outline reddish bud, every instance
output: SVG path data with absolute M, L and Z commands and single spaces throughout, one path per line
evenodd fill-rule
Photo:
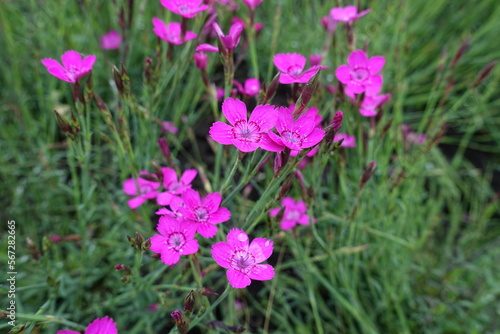
M 365 170 L 362 176 L 359 184 L 360 188 L 363 188 L 367 181 L 373 176 L 376 165 L 376 163 L 375 161 L 371 161 Z
M 205 287 L 204 286 L 203 290 L 200 291 L 200 294 L 204 296 L 218 296 L 219 294 L 215 291 L 209 288 Z
M 473 87 L 477 87 L 490 73 L 498 62 L 499 61 L 495 60 L 486 65 L 480 72 L 477 79 L 475 81 L 472 86 Z
M 206 69 L 208 62 L 208 57 L 206 53 L 202 52 L 195 52 L 194 55 L 195 66 L 199 69 L 203 71 Z
M 180 310 L 176 310 L 170 314 L 171 316 L 176 322 L 177 327 L 180 334 L 186 334 L 188 331 L 189 327 L 187 323 L 185 322 L 184 317 L 181 311 Z
M 279 85 L 279 81 L 280 73 L 277 73 L 275 77 L 274 77 L 269 85 L 265 91 L 265 95 L 264 93 L 263 98 L 259 103 L 260 104 L 265 104 L 271 101 L 274 96 L 275 95 Z
M 321 69 L 318 69 L 314 76 L 308 81 L 304 87 L 300 96 L 299 97 L 295 106 L 294 114 L 294 118 L 297 119 L 302 113 L 312 98 L 317 88 L 319 75 Z
M 115 267 L 116 270 L 122 272 L 127 275 L 131 275 L 131 268 L 125 265 L 121 264 L 117 264 Z
M 183 304 L 183 308 L 184 312 L 193 312 L 195 301 L 194 292 L 192 289 L 185 298 Z
M 450 65 L 452 68 L 455 67 L 458 62 L 462 57 L 468 48 L 470 41 L 470 36 L 471 35 L 467 36 L 463 43 L 461 45 L 459 49 L 452 60 L 451 65 Z
M 167 160 L 169 165 L 173 166 L 173 163 L 170 150 L 166 138 L 162 138 L 164 137 L 158 139 L 158 144 L 163 154 Z
M 29 253 L 31 254 L 34 259 L 34 260 L 38 261 L 40 254 L 41 254 L 39 249 L 37 245 L 35 244 L 31 238 L 26 238 L 26 242 Z

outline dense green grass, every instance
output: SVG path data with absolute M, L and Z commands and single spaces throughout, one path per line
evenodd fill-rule
M 275 266 L 276 277 L 270 281 L 253 284 L 250 289 L 229 290 L 226 298 L 198 324 L 199 332 L 208 332 L 208 320 L 219 320 L 230 326 L 240 325 L 256 333 L 500 333 L 500 247 L 499 201 L 490 185 L 500 171 L 500 97 L 498 93 L 500 72 L 497 66 L 479 86 L 472 87 L 481 69 L 500 56 L 497 40 L 500 29 L 500 8 L 495 1 L 362 1 L 372 12 L 355 23 L 358 49 L 367 43 L 369 55 L 385 55 L 384 91 L 393 95 L 378 126 L 373 131 L 352 105 L 343 101 L 339 107 L 345 114 L 342 131 L 358 136 L 358 147 L 321 154 L 302 172 L 311 195 L 305 198 L 318 224 L 283 233 L 263 209 L 274 200 L 277 190 L 268 188 L 286 178 L 274 179 L 270 163 L 250 182 L 254 189 L 247 199 L 240 190 L 224 203 L 234 216 L 222 229 L 255 227 L 250 236 L 273 238 L 276 250 L 269 262 Z M 148 203 L 134 212 L 128 208 L 121 182 L 139 170 L 153 170 L 153 162 L 164 167 L 166 163 L 155 141 L 161 136 L 167 137 L 177 169 L 195 168 L 208 179 L 198 176 L 194 184 L 198 191 L 217 191 L 229 173 L 237 150 L 214 144 L 224 162 L 218 171 L 212 146 L 207 144 L 208 129 L 221 105 L 214 110 L 192 61 L 194 42 L 175 48 L 172 62 L 167 61 L 165 43 L 158 43 L 151 29 L 152 16 L 178 21 L 154 0 L 135 1 L 124 66 L 130 77 L 131 98 L 121 98 L 112 81 L 112 63 L 119 68 L 124 51 L 100 51 L 97 37 L 118 25 L 118 13 L 124 1 L 79 1 L 68 3 L 29 0 L 0 2 L 0 158 L 2 230 L 0 259 L 7 261 L 6 221 L 14 219 L 17 225 L 17 325 L 25 327 L 24 333 L 54 333 L 60 329 L 83 330 L 94 318 L 108 315 L 115 320 L 121 333 L 164 333 L 174 326 L 169 313 L 182 307 L 182 301 L 189 291 L 207 287 L 222 293 L 227 282 L 222 269 L 215 265 L 209 251 L 211 242 L 200 239 L 201 250 L 196 259 L 206 274 L 200 283 L 187 258 L 172 268 L 129 246 L 126 236 L 139 232 L 147 238 L 154 234 L 156 205 Z M 312 4 L 267 0 L 257 9 L 255 21 L 265 23 L 256 45 L 260 78 L 269 82 L 277 72 L 271 61 L 274 53 L 299 52 L 305 55 L 322 52 L 325 34 L 318 21 L 335 4 L 316 1 Z M 130 129 L 130 151 L 126 135 L 121 135 L 125 148 L 121 148 L 97 107 L 91 103 L 85 112 L 85 130 L 76 142 L 69 140 L 59 131 L 52 111 L 74 110 L 71 86 L 49 75 L 39 61 L 43 58 L 57 58 L 68 49 L 98 56 L 91 79 L 95 91 L 104 99 L 118 125 L 118 116 L 122 114 Z M 321 116 L 330 121 L 335 102 L 322 86 L 337 83 L 333 70 L 345 62 L 349 53 L 344 27 L 339 27 L 325 63 L 330 68 L 320 74 L 320 87 L 311 104 L 320 108 Z M 406 122 L 429 138 L 423 145 L 404 146 L 401 125 Z M 212 53 L 209 62 L 210 78 L 222 87 L 224 78 L 218 56 Z M 246 155 L 237 173 L 237 181 L 265 155 L 261 152 Z M 143 73 L 146 56 L 152 58 L 158 78 L 154 84 L 146 84 Z M 235 72 L 238 79 L 250 77 L 255 71 L 249 53 Z M 361 175 L 370 161 L 377 161 L 375 173 L 363 189 L 358 186 Z M 174 122 L 180 133 L 162 135 L 155 119 Z M 79 234 L 80 241 L 51 244 L 45 236 Z M 222 298 L 197 294 L 196 313 Z M 114 267 L 120 262 L 133 268 L 126 284 Z M 470 45 L 454 68 L 450 64 L 467 37 Z M 28 237 L 44 253 L 34 260 L 25 242 Z M 228 30 L 231 13 L 219 7 L 224 32 Z M 198 33 L 206 16 L 199 16 L 189 24 Z M 300 185 L 294 179 L 289 196 L 300 198 Z M 3 281 L 0 309 L 5 310 L 8 301 Z M 247 9 L 241 4 L 238 16 L 247 16 Z M 148 305 L 159 303 L 158 311 L 148 311 Z M 366 149 L 362 146 L 361 133 L 367 133 Z M 12 327 L 2 321 L 0 328 L 5 332 Z M 235 309 L 235 298 L 246 306 Z M 440 138 L 444 125 L 449 131 Z

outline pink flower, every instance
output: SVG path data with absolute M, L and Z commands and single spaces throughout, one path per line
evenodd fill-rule
M 158 189 L 160 186 L 160 182 L 151 181 L 140 177 L 135 179 L 131 178 L 124 181 L 123 187 L 123 191 L 128 195 L 137 197 L 128 200 L 128 205 L 132 210 L 138 207 L 148 200 L 156 198 L 158 194 Z M 153 177 L 157 177 L 153 174 L 151 174 L 146 171 L 142 171 L 138 174 Z
M 120 46 L 121 42 L 121 38 L 120 34 L 116 31 L 115 30 L 111 30 L 106 34 L 101 36 L 100 39 L 100 48 L 106 50 L 114 49 L 118 49 Z
M 343 141 L 340 146 L 340 147 L 351 148 L 356 147 L 356 140 L 354 136 L 350 136 L 346 134 L 342 133 L 336 133 L 334 137 L 333 142 L 337 142 L 343 139 Z
M 282 229 L 287 230 L 291 229 L 298 224 L 305 225 L 310 225 L 309 218 L 308 214 L 306 213 L 307 209 L 305 203 L 301 200 L 296 201 L 290 197 L 285 197 L 281 203 L 284 208 L 283 218 L 280 223 Z M 281 207 L 271 209 L 269 213 L 271 217 L 275 217 L 281 209 Z
M 243 29 L 243 25 L 239 22 L 234 23 L 231 27 L 228 36 L 224 35 L 219 25 L 215 22 L 213 24 L 213 28 L 216 32 L 226 49 L 230 51 L 235 49 L 234 48 L 239 44 L 241 34 Z
M 161 124 L 162 130 L 175 134 L 178 132 L 178 128 L 175 127 L 173 122 L 169 121 L 161 121 L 160 126 Z
M 226 221 L 230 219 L 231 215 L 230 211 L 226 208 L 220 206 L 222 199 L 221 194 L 216 192 L 208 194 L 202 201 L 198 192 L 188 188 L 182 195 L 185 206 L 179 208 L 179 211 L 187 221 L 195 223 L 197 227 L 197 232 L 205 238 L 210 238 L 216 235 L 218 229 L 215 225 Z
M 331 16 L 330 15 L 328 16 L 322 17 L 320 21 L 323 27 L 328 33 L 332 34 L 335 32 L 337 25 L 337 21 L 333 20 Z
M 202 5 L 202 0 L 161 0 L 161 4 L 166 8 L 172 12 L 187 18 L 192 18 L 196 16 L 198 12 L 204 11 L 209 7 L 206 5 Z
M 77 51 L 70 50 L 61 55 L 62 65 L 56 60 L 46 58 L 41 60 L 42 64 L 47 68 L 48 72 L 57 78 L 72 83 L 76 83 L 81 78 L 90 72 L 96 59 L 95 55 L 86 56 L 82 61 L 82 56 Z
M 306 58 L 300 54 L 296 53 L 292 53 L 290 54 L 276 54 L 273 61 L 275 65 L 281 72 L 279 82 L 284 84 L 299 83 L 307 83 L 310 78 L 314 76 L 314 75 L 318 70 L 322 70 L 328 68 L 325 66 L 314 66 L 304 71 L 303 70 L 306 63 Z
M 201 44 L 200 45 L 196 47 L 195 51 L 200 52 L 212 52 L 216 53 L 220 51 L 219 50 L 218 47 L 214 46 L 210 44 L 206 44 Z
M 263 135 L 270 140 L 265 140 L 261 146 L 263 149 L 276 152 L 275 148 L 280 147 L 280 151 L 287 147 L 293 150 L 299 151 L 305 148 L 311 147 L 319 143 L 324 138 L 324 131 L 317 127 L 316 110 L 312 108 L 301 115 L 298 119 L 294 121 L 293 109 L 281 107 L 278 110 L 278 118 L 276 124 L 278 135 L 271 131 Z M 274 145 L 267 145 L 271 143 Z
M 259 94 L 260 90 L 260 83 L 258 79 L 256 78 L 249 78 L 244 82 L 244 86 L 241 85 L 238 81 L 234 80 L 234 83 L 238 89 L 239 92 L 244 95 L 249 96 L 254 96 Z
M 181 24 L 177 22 L 171 22 L 167 26 L 165 22 L 158 18 L 154 17 L 152 20 L 153 26 L 153 32 L 161 39 L 166 41 L 171 44 L 180 45 L 189 40 L 195 39 L 197 36 L 196 34 L 190 31 L 186 31 L 183 41 L 181 38 Z
M 97 318 L 86 327 L 84 334 L 117 334 L 118 332 L 116 325 L 113 319 L 106 316 L 102 318 Z M 59 330 L 56 334 L 81 334 L 75 331 L 69 330 Z
M 161 255 L 161 261 L 168 265 L 173 265 L 179 261 L 181 255 L 187 255 L 195 253 L 198 251 L 198 241 L 193 238 L 196 232 L 196 225 L 182 220 L 177 220 L 168 216 L 161 216 L 156 230 L 161 234 L 157 234 L 150 238 L 151 244 L 150 250 Z
M 179 181 L 176 172 L 174 169 L 167 167 L 162 167 L 163 179 L 163 186 L 166 191 L 158 194 L 157 199 L 157 203 L 160 205 L 169 205 L 171 201 L 173 196 L 182 194 L 186 190 L 191 188 L 191 184 L 192 180 L 196 177 L 197 173 L 196 169 L 191 169 L 184 171 Z
M 309 59 L 311 66 L 315 66 L 320 65 L 323 59 L 322 55 L 320 54 L 311 54 L 309 57 Z
M 341 21 L 346 22 L 350 24 L 367 14 L 372 10 L 370 9 L 360 12 L 358 15 L 357 11 L 357 7 L 355 6 L 347 6 L 345 7 L 336 7 L 331 9 L 330 14 L 331 18 L 336 21 Z
M 222 105 L 222 112 L 232 126 L 221 122 L 215 122 L 210 129 L 209 133 L 212 139 L 217 142 L 224 145 L 228 145 L 232 144 L 242 152 L 248 152 L 256 150 L 262 143 L 265 139 L 263 134 L 269 130 L 275 125 L 277 117 L 274 106 L 268 105 L 257 105 L 247 122 L 247 111 L 246 106 L 242 101 L 231 98 L 227 98 Z
M 351 97 L 355 94 L 360 94 L 364 92 L 368 95 L 373 95 L 378 93 L 382 84 L 382 75 L 376 75 L 383 67 L 385 63 L 385 58 L 382 56 L 376 56 L 369 58 L 363 50 L 356 50 L 349 55 L 348 60 L 348 65 L 341 65 L 336 70 L 336 76 L 339 81 L 347 85 L 346 90 L 346 94 Z
M 391 98 L 391 94 L 384 94 L 382 95 L 366 95 L 363 100 L 361 107 L 359 111 L 362 116 L 367 117 L 371 117 L 376 115 L 377 113 L 377 109 L 381 107 L 384 104 Z
M 256 7 L 261 4 L 263 0 L 242 0 L 245 5 L 247 5 L 251 10 L 255 10 Z
M 274 268 L 268 264 L 259 264 L 269 258 L 273 251 L 273 242 L 264 238 L 256 238 L 249 245 L 249 239 L 247 234 L 243 231 L 239 229 L 232 229 L 227 236 L 227 242 L 219 242 L 213 245 L 211 250 L 214 260 L 222 267 L 228 269 L 226 273 L 229 283 L 235 288 L 243 288 L 251 284 L 251 279 L 258 280 L 271 280 L 274 276 Z

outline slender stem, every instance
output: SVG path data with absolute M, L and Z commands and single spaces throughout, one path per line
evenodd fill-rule
M 235 173 L 237 169 L 240 162 L 241 162 L 242 158 L 240 154 L 238 154 L 234 162 L 229 174 L 227 175 L 225 180 L 219 191 L 221 195 L 229 188 L 229 183 L 234 180 L 233 179 Z

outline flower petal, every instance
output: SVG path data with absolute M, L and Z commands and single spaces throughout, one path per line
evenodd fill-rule
M 73 50 L 69 50 L 64 53 L 61 57 L 62 63 L 64 67 L 68 70 L 72 68 L 80 69 L 82 66 L 82 59 L 81 54 Z
M 215 122 L 210 129 L 209 132 L 210 135 L 213 140 L 221 144 L 227 145 L 232 144 L 232 140 L 234 139 L 233 127 L 225 123 L 219 122 Z
M 231 268 L 227 270 L 226 275 L 228 279 L 229 282 L 233 288 L 243 288 L 251 284 L 251 281 L 249 277 L 245 274 L 241 273 L 241 272 Z
M 168 167 L 164 167 L 160 170 L 162 170 L 163 178 L 163 184 L 164 188 L 169 189 L 170 184 L 171 184 L 178 181 L 178 179 L 176 171 L 173 169 Z
M 169 205 L 173 196 L 170 192 L 162 192 L 157 195 L 157 204 L 163 206 Z
M 272 279 L 274 276 L 274 269 L 271 265 L 267 264 L 258 264 L 260 265 L 255 265 L 252 270 L 248 274 L 251 279 L 263 281 Z
M 271 130 L 267 133 L 262 133 L 262 138 L 260 142 L 260 148 L 267 151 L 274 152 L 279 152 L 283 151 L 285 146 L 277 143 L 269 136 L 269 133 L 273 133 L 274 134 Z
M 195 169 L 188 169 L 190 170 L 185 170 L 181 176 L 180 181 L 181 184 L 184 185 L 189 185 L 197 175 L 197 170 Z
M 248 252 L 254 256 L 255 258 L 255 262 L 258 263 L 265 261 L 272 255 L 273 251 L 273 242 L 267 239 L 263 238 L 256 238 L 250 243 L 249 247 Z
M 215 193 L 211 193 L 206 196 L 203 202 L 203 206 L 207 208 L 210 213 L 214 213 L 215 212 L 219 209 L 222 199 L 222 195 L 217 192 L 213 192 Z
M 167 248 L 163 250 L 161 254 L 161 261 L 166 264 L 168 265 L 172 265 L 176 263 L 180 260 L 180 256 L 179 252 L 178 252 L 173 249 L 169 249 Z
M 227 242 L 217 242 L 216 244 L 212 245 L 211 252 L 213 257 L 217 264 L 224 268 L 230 268 L 230 258 L 232 251 L 232 249 Z
M 282 230 L 287 230 L 291 229 L 296 226 L 296 221 L 294 220 L 283 220 L 280 222 L 280 226 Z
M 147 199 L 143 196 L 139 196 L 128 200 L 127 203 L 130 209 L 135 209 L 140 206 L 144 203 L 145 203 Z
M 302 148 L 307 148 L 312 147 L 319 143 L 324 137 L 325 133 L 322 129 L 316 128 L 314 128 L 310 134 L 306 137 L 302 143 Z
M 187 189 L 182 193 L 182 198 L 184 202 L 187 209 L 192 210 L 193 210 L 201 205 L 201 201 L 200 196 L 198 192 L 192 189 Z
M 196 253 L 199 249 L 199 245 L 197 240 L 193 239 L 191 239 L 184 244 L 180 250 L 179 253 L 183 255 L 187 255 Z
M 215 53 L 219 52 L 218 47 L 208 44 L 200 44 L 200 45 L 196 47 L 195 51 L 200 52 L 215 52 Z
M 222 207 L 215 212 L 210 214 L 210 219 L 207 221 L 212 224 L 216 224 L 224 222 L 230 219 L 231 215 L 229 209 Z
M 245 103 L 239 100 L 231 98 L 227 98 L 222 105 L 222 111 L 224 115 L 227 119 L 229 123 L 230 123 L 234 126 L 237 122 L 242 120 L 247 121 L 247 109 Z
M 360 67 L 366 68 L 368 65 L 368 58 L 366 54 L 363 50 L 356 50 L 351 53 L 348 58 L 348 64 L 351 69 L 354 69 Z
M 211 238 L 216 235 L 218 230 L 217 226 L 214 225 L 207 222 L 201 222 L 203 223 L 198 223 L 198 225 L 197 232 L 201 235 L 206 238 Z
M 375 57 L 371 57 L 368 61 L 368 71 L 369 69 L 371 75 L 375 75 L 376 74 L 382 69 L 385 64 L 385 58 L 382 56 L 373 56 Z
M 342 65 L 337 68 L 335 73 L 337 78 L 340 82 L 344 84 L 348 84 L 351 80 L 350 70 L 348 66 L 346 65 Z
M 153 252 L 157 253 L 161 253 L 166 246 L 167 248 L 167 238 L 159 234 L 156 234 L 150 238 L 151 245 L 150 250 Z
M 57 78 L 67 82 L 74 82 L 67 76 L 66 69 L 57 61 L 53 59 L 42 59 L 42 63 L 47 69 L 49 73 Z
M 116 324 L 111 317 L 110 319 L 107 315 L 101 319 L 99 317 L 89 324 L 85 331 L 85 334 L 116 334 L 118 333 L 116 325 Z
M 242 141 L 238 139 L 234 138 L 231 142 L 236 148 L 243 152 L 249 152 L 254 151 L 259 147 L 259 143 L 252 142 L 248 141 Z
M 301 72 L 306 63 L 306 58 L 300 54 L 296 53 L 289 53 L 285 54 L 276 54 L 273 59 L 275 65 L 281 72 L 288 73 L 290 68 L 293 67 L 299 68 Z
M 250 117 L 249 122 L 253 122 L 257 124 L 260 128 L 260 132 L 265 132 L 269 130 L 275 126 L 278 117 L 278 113 L 276 111 L 274 106 L 270 105 L 258 105 L 253 111 Z
M 229 245 L 230 245 L 232 249 L 238 249 L 247 250 L 249 242 L 248 236 L 244 231 L 239 229 L 234 228 L 232 229 L 231 229 L 227 236 L 227 241 Z

